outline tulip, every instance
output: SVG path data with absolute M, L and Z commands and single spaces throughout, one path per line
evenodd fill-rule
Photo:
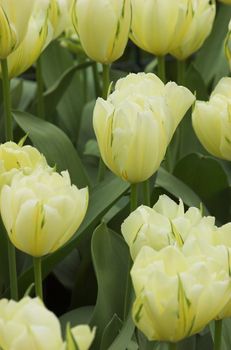
M 38 58 L 43 50 L 44 50 L 51 40 L 53 31 L 48 16 L 49 10 L 50 0 L 37 0 L 34 5 L 28 25 L 26 33 L 23 39 L 17 49 L 12 52 L 8 57 L 8 69 L 10 78 L 17 76 L 28 69 Z
M 28 25 L 32 12 L 34 4 L 36 0 L 0 0 L 0 14 L 1 30 L 0 53 L 0 59 L 5 59 L 11 53 L 16 50 L 25 37 L 27 31 Z
M 18 171 L 22 171 L 24 174 L 28 174 L 32 172 L 36 169 L 46 169 L 52 171 L 52 170 L 48 165 L 45 158 L 36 148 L 29 145 L 25 145 L 17 144 L 11 141 L 0 145 L 0 190 L 4 184 L 10 184 L 13 177 Z
M 1 209 L 2 219 L 10 239 L 15 246 L 22 251 L 35 257 L 40 257 L 46 254 L 53 252 L 66 243 L 74 234 L 84 218 L 87 209 L 88 201 L 88 192 L 87 188 L 79 190 L 75 185 L 71 185 L 69 174 L 67 171 L 61 173 L 61 175 L 55 172 L 50 172 L 43 170 L 38 170 L 29 175 L 17 174 L 14 176 L 10 186 L 6 185 L 2 188 L 0 205 Z
M 184 338 L 202 331 L 207 324 L 216 317 L 230 298 L 231 283 L 227 261 L 224 265 L 224 247 L 217 247 L 214 251 L 214 257 L 204 255 L 198 256 L 192 254 L 186 257 L 180 250 L 175 247 L 168 247 L 158 252 L 149 247 L 143 247 L 135 261 L 131 273 L 132 280 L 135 291 L 136 297 L 133 307 L 133 319 L 136 325 L 146 336 L 150 340 L 158 340 L 163 341 L 176 342 Z
M 63 350 L 63 342 L 61 334 L 61 328 L 58 320 L 54 314 L 46 309 L 39 298 L 32 299 L 28 297 L 26 297 L 17 302 L 10 300 L 2 299 L 0 302 L 0 347 L 4 350 L 23 350 L 27 349 L 34 350 L 43 350 L 47 349 L 52 350 Z
M 94 1 L 90 0 L 75 0 L 73 4 L 73 9 L 72 13 L 74 26 L 80 39 L 82 46 L 86 53 L 91 59 L 104 64 L 108 64 L 113 62 L 122 56 L 127 43 L 130 29 L 131 15 L 131 11 L 130 0 L 98 0 Z
M 53 28 L 53 39 L 56 39 L 61 34 L 65 31 L 73 28 L 73 32 L 74 30 L 71 18 L 71 16 L 72 0 L 50 0 L 50 12 L 49 17 L 51 21 Z
M 184 60 L 198 50 L 203 44 L 205 40 L 209 35 L 212 29 L 214 20 L 215 19 L 216 9 L 215 0 L 202 0 L 198 1 L 190 0 L 188 7 L 186 24 L 182 32 L 182 36 L 178 43 L 176 48 L 172 48 L 170 51 L 171 54 L 179 60 Z
M 11 300 L 4 299 L 0 300 L 0 348 L 3 350 L 24 350 L 28 349 L 33 350 L 69 350 L 68 344 L 65 343 L 62 338 L 60 324 L 58 318 L 51 312 L 47 309 L 39 298 L 25 297 L 18 302 Z M 95 332 L 95 328 L 91 331 L 88 325 L 80 325 L 71 329 L 72 335 L 77 345 L 79 350 L 88 350 L 94 338 Z
M 95 336 L 95 332 L 96 330 L 94 327 L 92 331 L 87 325 L 80 325 L 71 329 L 72 334 L 77 344 L 78 348 L 78 350 L 88 350 L 92 343 Z M 67 350 L 69 350 L 68 348 L 67 346 Z
M 142 49 L 158 56 L 163 56 L 169 52 L 179 59 L 184 59 L 197 50 L 203 43 L 206 38 L 210 33 L 215 15 L 215 3 L 208 0 L 197 1 L 191 0 L 165 0 L 157 1 L 149 0 L 145 1 L 139 0 L 131 0 L 132 8 L 131 39 L 134 43 Z
M 143 246 L 149 246 L 156 250 L 160 250 L 170 245 L 176 245 L 181 248 L 193 230 L 202 236 L 207 231 L 209 236 L 211 232 L 215 229 L 215 220 L 211 217 L 202 217 L 200 210 L 194 207 L 190 207 L 185 213 L 183 203 L 180 199 L 179 205 L 171 199 L 163 194 L 153 208 L 143 205 L 139 207 L 129 215 L 123 223 L 121 229 L 124 237 L 130 249 L 131 255 L 134 261 Z
M 142 182 L 149 178 L 159 167 L 163 159 L 168 145 L 177 126 L 183 117 L 187 110 L 193 103 L 194 97 L 188 89 L 178 86 L 174 82 L 169 83 L 165 86 L 159 78 L 153 74 L 138 73 L 140 74 L 130 74 L 125 78 L 120 79 L 116 84 L 114 92 L 105 100 L 101 98 L 97 99 L 93 115 L 93 124 L 101 155 L 104 162 L 115 174 L 132 183 Z
M 202 144 L 208 152 L 217 157 L 222 159 L 231 160 L 231 124 L 230 115 L 231 87 L 231 78 L 222 78 L 217 85 L 208 102 L 198 101 L 196 102 L 192 117 L 193 126 L 197 136 Z

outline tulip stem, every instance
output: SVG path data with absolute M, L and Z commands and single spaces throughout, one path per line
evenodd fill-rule
M 102 95 L 103 99 L 107 99 L 109 86 L 110 86 L 110 65 L 108 64 L 104 64 L 102 65 L 103 69 L 103 84 Z
M 41 300 L 43 300 L 43 296 L 42 281 L 42 270 L 41 257 L 35 257 L 33 258 L 34 272 L 35 286 L 36 296 L 40 297 Z
M 96 98 L 98 98 L 100 95 L 100 90 L 99 75 L 97 66 L 97 62 L 94 62 L 92 66 L 92 70 L 94 79 L 94 85 Z
M 18 299 L 18 287 L 17 280 L 16 261 L 16 251 L 14 246 L 8 238 L 8 254 L 9 266 L 9 270 L 10 286 L 11 298 L 17 301 Z
M 10 84 L 10 81 L 8 71 L 8 66 L 7 59 L 2 59 L 1 61 L 2 79 L 3 95 L 5 114 L 4 112 L 5 120 L 4 118 L 5 124 L 5 137 L 7 141 L 12 140 L 13 140 L 13 125 L 12 121 L 11 104 Z
M 143 189 L 143 203 L 148 206 L 150 206 L 150 186 L 149 179 L 148 179 L 142 183 Z
M 175 343 L 169 342 L 168 346 L 168 350 L 177 350 L 177 343 Z
M 40 56 L 37 60 L 36 67 L 36 72 L 37 90 L 37 114 L 39 118 L 44 119 L 45 119 L 45 109 L 43 93 L 44 91 L 44 83 L 43 81 L 42 70 L 41 60 Z
M 185 61 L 183 60 L 177 60 L 177 83 L 180 85 L 184 85 L 185 83 Z
M 137 184 L 131 184 L 130 202 L 130 210 L 131 212 L 135 210 L 137 208 L 138 202 L 138 197 Z
M 166 75 L 165 60 L 165 56 L 157 56 L 158 66 L 157 64 L 158 72 L 158 76 L 165 84 L 166 80 Z
M 222 336 L 222 320 L 219 320 L 215 321 L 215 328 L 214 345 L 214 350 L 221 350 Z

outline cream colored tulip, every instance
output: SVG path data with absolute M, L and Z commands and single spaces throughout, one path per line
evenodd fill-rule
M 73 22 L 83 48 L 88 56 L 95 61 L 108 64 L 113 62 L 122 56 L 127 43 L 130 29 L 131 15 L 131 7 L 130 0 L 94 0 L 96 1 L 88 0 L 74 0 L 73 9 Z
M 131 183 L 135 183 L 143 181 L 147 179 L 159 168 L 160 164 L 164 157 L 168 145 L 177 126 L 190 106 L 191 106 L 195 98 L 190 91 L 184 87 L 178 86 L 172 82 L 164 85 L 158 77 L 151 73 L 147 74 L 143 73 L 137 74 L 130 74 L 125 78 L 120 79 L 116 84 L 114 92 L 105 100 L 101 98 L 97 99 L 93 115 L 93 124 L 101 155 L 104 162 L 115 174 Z
M 216 9 L 215 0 L 189 0 L 188 5 L 187 18 L 185 27 L 182 33 L 182 36 L 178 42 L 177 47 L 170 50 L 169 52 L 174 56 L 180 60 L 184 60 L 198 50 L 203 44 L 205 40 L 209 35 L 212 29 L 214 20 L 215 19 Z
M 29 174 L 36 169 L 46 169 L 52 171 L 52 170 L 48 165 L 45 158 L 36 148 L 29 145 L 24 146 L 10 141 L 0 145 L 0 191 L 4 184 L 10 184 L 13 177 L 16 172 L 21 171 L 25 174 Z
M 95 336 L 96 328 L 94 328 L 91 330 L 89 326 L 85 325 L 80 325 L 71 329 L 72 334 L 77 344 L 78 348 L 78 350 L 88 350 L 90 347 L 93 341 Z
M 222 159 L 231 160 L 231 121 L 230 117 L 231 105 L 231 78 L 222 78 L 213 92 L 208 102 L 197 101 L 192 115 L 193 126 L 197 136 L 202 144 L 208 152 L 217 157 Z
M 39 257 L 55 251 L 67 242 L 74 234 L 81 223 L 86 213 L 88 202 L 88 192 L 87 188 L 79 190 L 75 185 L 71 185 L 69 174 L 66 170 L 61 175 L 55 172 L 50 172 L 41 170 L 26 176 L 21 174 L 16 174 L 13 178 L 10 186 L 6 185 L 3 188 L 1 194 L 1 211 L 2 219 L 10 239 L 17 248 L 30 255 Z
M 9 301 L 5 299 L 0 300 L 0 348 L 4 350 L 24 350 L 28 349 L 33 350 L 43 350 L 47 349 L 52 350 L 63 350 L 63 342 L 61 334 L 61 328 L 58 320 L 54 314 L 46 309 L 39 298 L 32 299 L 28 297 L 26 297 L 17 302 L 11 300 Z
M 27 31 L 24 37 L 17 49 L 8 56 L 8 67 L 9 75 L 11 78 L 19 75 L 28 69 L 38 58 L 42 52 L 50 42 L 52 38 L 53 30 L 50 23 L 48 16 L 49 12 L 50 0 L 34 0 L 34 5 L 28 25 Z
M 0 53 L 0 59 L 6 58 L 11 53 L 16 50 L 23 40 L 26 34 L 28 28 L 28 24 L 33 10 L 34 5 L 36 0 L 0 0 L 0 16 L 1 30 Z
M 139 0 L 131 0 L 132 8 L 131 40 L 138 46 L 144 50 L 158 56 L 162 56 L 168 53 L 170 53 L 180 59 L 184 59 L 197 51 L 211 31 L 213 22 L 215 15 L 215 2 L 211 3 L 210 0 L 149 0 L 145 1 Z
M 62 339 L 60 323 L 57 317 L 45 307 L 42 301 L 38 298 L 33 298 L 25 297 L 18 302 L 11 300 L 4 299 L 0 300 L 0 348 L 3 350 L 55 350 L 69 350 L 67 344 Z M 80 325 L 71 329 L 72 335 L 78 346 L 78 350 L 88 350 L 95 336 L 95 327 L 92 332 L 88 325 Z
M 213 251 L 213 256 L 202 255 L 199 257 L 196 255 L 186 256 L 178 249 L 174 247 L 167 247 L 158 252 L 155 251 L 149 247 L 143 247 L 135 261 L 131 273 L 132 280 L 135 291 L 136 297 L 133 307 L 133 319 L 137 327 L 146 335 L 149 340 L 155 340 L 176 342 L 189 336 L 198 333 L 211 321 L 216 318 L 219 313 L 230 298 L 231 284 L 229 273 L 229 266 L 224 261 L 224 247 L 216 247 Z
M 70 29 L 74 31 L 74 28 L 72 23 L 71 14 L 72 5 L 73 1 L 71 0 L 50 0 L 50 12 L 49 17 L 53 27 L 53 39 L 55 39 L 59 36 L 65 31 Z

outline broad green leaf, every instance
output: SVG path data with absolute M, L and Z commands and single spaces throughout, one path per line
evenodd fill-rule
M 198 154 L 191 154 L 182 159 L 177 165 L 174 171 L 174 175 L 190 187 L 201 199 L 208 209 L 211 214 L 217 217 L 222 223 L 229 219 L 229 211 L 230 195 L 228 178 L 221 164 L 216 159 Z
M 60 320 L 61 327 L 62 329 L 62 333 L 65 334 L 66 326 L 68 323 L 69 322 L 71 326 L 72 327 L 83 324 L 89 324 L 94 308 L 93 306 L 84 306 L 86 307 L 81 307 L 70 311 L 61 316 L 59 320 Z
M 165 170 L 164 168 L 160 167 L 158 171 L 156 181 L 156 185 L 161 187 L 176 197 L 181 198 L 186 205 L 191 206 L 195 206 L 199 208 L 202 201 L 198 195 L 189 187 L 182 181 L 176 177 Z
M 100 350 L 108 350 L 112 342 L 119 334 L 122 327 L 123 323 L 119 317 L 115 314 L 114 314 L 112 318 L 107 325 L 104 330 L 101 343 Z
M 92 326 L 97 325 L 97 331 L 95 340 L 92 349 L 99 350 L 102 339 L 102 336 L 105 328 L 115 314 L 122 320 L 124 316 L 124 307 L 126 291 L 128 268 L 130 269 L 130 256 L 128 248 L 122 237 L 107 228 L 105 224 L 101 224 L 95 231 L 92 238 L 92 257 L 98 284 L 98 293 L 96 305 L 91 322 Z
M 135 330 L 135 326 L 133 321 L 132 319 L 131 312 L 130 312 L 119 334 L 116 338 L 112 344 L 108 349 L 109 350 L 115 350 L 119 349 L 124 350 L 128 349 L 130 342 L 131 344 L 131 339 L 133 335 Z
M 211 35 L 209 37 L 201 49 L 196 56 L 195 62 L 195 66 L 202 76 L 207 86 L 212 80 L 215 85 L 220 78 L 229 74 L 229 69 L 227 61 L 225 57 L 224 48 L 224 42 L 226 35 L 228 31 L 228 25 L 231 15 L 231 7 L 224 5 L 220 4 L 219 9 Z
M 6 232 L 1 219 L 0 217 L 0 251 L 1 249 L 0 258 L 0 297 L 2 294 L 9 285 L 9 276 L 8 257 L 8 243 L 7 245 L 8 240 Z
M 69 171 L 72 180 L 79 188 L 90 184 L 84 168 L 76 150 L 67 136 L 63 131 L 54 125 L 48 122 L 33 116 L 25 112 L 15 111 L 13 114 L 14 118 L 17 123 L 28 135 L 35 147 L 37 147 L 45 156 L 50 166 L 56 166 L 58 171 L 67 170 Z
M 45 112 L 48 120 L 49 119 L 50 119 L 57 106 L 70 84 L 74 76 L 74 73 L 80 70 L 85 69 L 93 64 L 91 63 L 93 62 L 87 62 L 80 64 L 76 64 L 66 69 L 58 79 L 44 94 Z

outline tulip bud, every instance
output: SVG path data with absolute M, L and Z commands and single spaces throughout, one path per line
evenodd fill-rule
M 231 91 L 231 78 L 226 77 L 220 80 L 212 94 L 208 102 L 198 101 L 196 102 L 192 117 L 193 126 L 197 136 L 202 144 L 208 152 L 217 157 L 222 159 L 231 160 L 231 124 L 230 113 Z
M 33 350 L 43 350 L 47 349 L 52 350 L 63 350 L 63 343 L 59 321 L 54 314 L 46 309 L 39 298 L 32 299 L 28 297 L 26 297 L 17 302 L 11 300 L 9 301 L 5 299 L 0 300 L 0 349 L 7 350 L 13 349 L 22 350 L 28 349 Z
M 203 218 L 199 209 L 191 206 L 185 213 L 183 203 L 180 199 L 179 205 L 165 195 L 159 197 L 159 201 L 151 208 L 142 205 L 132 212 L 124 222 L 121 227 L 122 233 L 130 249 L 131 257 L 132 255 L 133 261 L 143 246 L 149 246 L 156 250 L 160 250 L 170 245 L 177 245 L 178 247 L 182 247 L 185 241 L 193 230 L 195 227 L 195 231 L 201 234 L 205 231 L 211 232 L 215 227 L 214 222 L 214 218 L 210 217 Z
M 20 350 L 24 350 L 28 349 L 33 350 L 69 350 L 68 345 L 62 340 L 61 329 L 58 318 L 44 306 L 43 302 L 38 298 L 33 298 L 25 297 L 18 302 L 4 299 L 0 300 L 0 348 L 3 350 L 10 350 L 15 349 Z M 95 336 L 95 328 L 91 331 L 88 325 L 79 325 L 70 330 L 78 347 L 78 350 L 88 350 Z
M 102 158 L 106 165 L 117 175 L 131 183 L 137 183 L 146 180 L 159 168 L 160 164 L 164 157 L 168 145 L 177 126 L 190 106 L 191 106 L 195 98 L 189 90 L 172 82 L 164 85 L 158 77 L 151 73 L 147 74 L 143 73 L 137 74 L 130 74 L 125 78 L 120 79 L 116 84 L 114 92 L 105 100 L 101 98 L 97 99 L 93 115 L 93 124 L 100 150 Z
M 215 3 L 208 0 L 202 0 L 198 1 L 190 0 L 169 0 L 155 1 L 149 0 L 145 1 L 139 0 L 131 0 L 132 8 L 131 39 L 134 43 L 142 49 L 158 56 L 162 56 L 170 52 L 179 59 L 185 59 L 199 48 L 210 33 L 215 15 Z
M 71 16 L 72 0 L 50 0 L 50 12 L 49 17 L 51 21 L 53 28 L 53 39 L 57 38 L 57 37 L 65 31 L 71 28 L 74 32 L 73 24 L 72 23 Z
M 34 5 L 28 25 L 27 31 L 24 38 L 21 42 L 17 49 L 8 56 L 8 67 L 9 75 L 11 78 L 19 75 L 23 72 L 27 70 L 37 59 L 43 50 L 44 50 L 51 40 L 53 31 L 51 25 L 49 21 L 48 15 L 50 0 L 37 0 Z
M 230 298 L 231 285 L 229 271 L 227 264 L 223 266 L 220 260 L 224 254 L 224 247 L 217 247 L 214 252 L 214 257 L 204 255 L 199 257 L 192 255 L 187 257 L 178 249 L 174 247 L 168 247 L 158 252 L 148 247 L 143 247 L 136 259 L 131 271 L 131 275 L 136 297 L 133 307 L 133 319 L 136 325 L 146 336 L 150 340 L 154 340 L 176 342 L 189 336 L 199 332 L 212 320 L 216 317 Z
M 205 40 L 209 35 L 212 29 L 213 24 L 215 17 L 216 11 L 216 7 L 215 0 L 202 0 L 198 1 L 190 0 L 189 3 L 187 13 L 187 17 L 184 29 L 182 32 L 182 36 L 177 44 L 177 47 L 170 50 L 170 53 L 175 57 L 180 60 L 184 60 L 198 50 L 203 44 Z
M 111 63 L 121 57 L 127 44 L 130 27 L 131 15 L 131 11 L 130 0 L 94 0 L 96 1 L 88 0 L 75 0 L 73 4 L 73 10 L 72 14 L 73 18 L 73 23 L 81 42 L 83 48 L 88 56 L 95 61 L 107 64 Z
M 25 176 L 20 173 L 14 176 L 10 186 L 6 185 L 3 188 L 1 194 L 1 209 L 2 219 L 10 239 L 17 248 L 30 255 L 37 257 L 53 252 L 66 243 L 74 234 L 84 218 L 87 209 L 88 201 L 88 192 L 87 188 L 79 190 L 75 185 L 71 185 L 69 174 L 66 170 L 61 175 L 55 172 L 49 172 L 42 170 Z
M 4 59 L 18 47 L 23 40 L 26 34 L 29 22 L 35 1 L 36 0 L 0 0 L 0 16 L 1 30 L 0 53 L 0 59 Z
M 25 174 L 29 174 L 36 169 L 46 169 L 52 171 L 49 167 L 44 156 L 35 148 L 29 145 L 22 146 L 10 141 L 0 145 L 0 191 L 4 184 L 10 184 L 13 177 L 20 169 Z

